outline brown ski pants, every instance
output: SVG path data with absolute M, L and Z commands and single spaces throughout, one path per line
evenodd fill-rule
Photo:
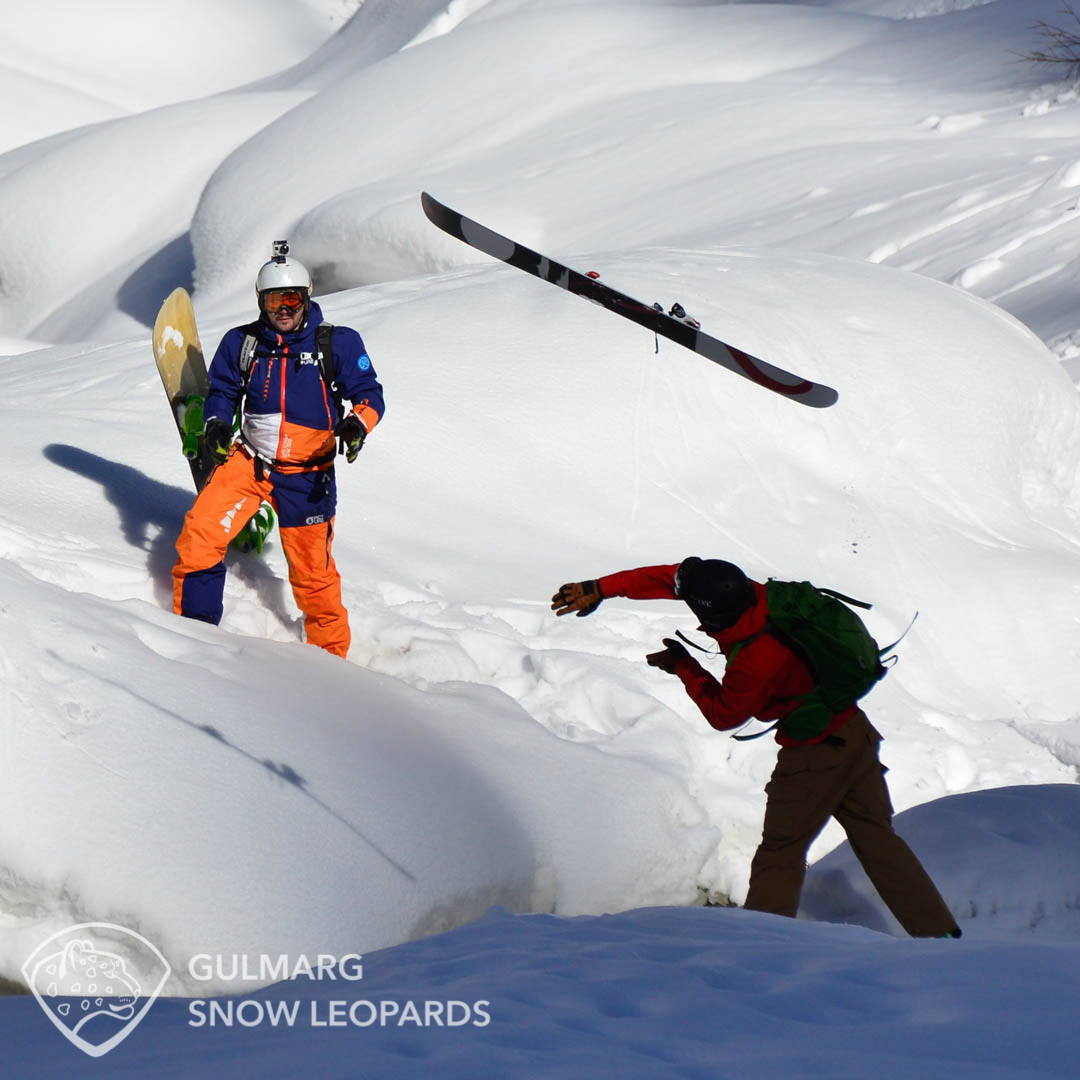
M 844 828 L 852 849 L 880 896 L 907 933 L 915 937 L 942 937 L 956 929 L 956 921 L 916 856 L 892 827 L 893 810 L 878 755 L 881 736 L 860 710 L 838 731 L 832 741 L 780 749 L 774 771 L 766 789 L 767 798 L 762 839 L 752 862 L 746 908 L 794 917 L 797 913 L 809 846 L 832 815 Z

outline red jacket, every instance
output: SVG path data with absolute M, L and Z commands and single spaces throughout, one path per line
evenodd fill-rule
M 758 582 L 752 582 L 757 601 L 734 625 L 722 631 L 708 632 L 727 658 L 738 643 L 747 642 L 728 662 L 720 682 L 690 655 L 677 661 L 675 672 L 710 725 L 717 730 L 731 730 L 753 718 L 771 723 L 787 715 L 799 704 L 799 700 L 813 689 L 814 681 L 807 667 L 792 650 L 765 631 L 768 610 L 766 588 Z M 674 584 L 678 564 L 637 568 L 597 579 L 604 597 L 622 596 L 634 599 L 676 599 Z M 812 740 L 796 740 L 776 729 L 776 740 L 782 747 L 822 741 L 846 723 L 857 710 L 856 704 L 835 715 L 826 730 Z

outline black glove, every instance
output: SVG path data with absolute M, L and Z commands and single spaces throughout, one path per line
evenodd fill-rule
M 340 451 L 345 454 L 347 463 L 352 463 L 356 458 L 362 447 L 367 434 L 367 430 L 355 412 L 350 411 L 335 427 L 332 433 L 341 440 Z
M 204 445 L 211 455 L 215 463 L 219 465 L 226 461 L 232 444 L 233 428 L 230 422 L 213 416 L 206 423 L 203 438 Z
M 647 655 L 646 660 L 649 665 L 671 674 L 676 674 L 676 666 L 681 659 L 689 659 L 689 654 L 684 646 L 674 639 L 666 638 L 662 640 L 666 649 Z
M 591 614 L 600 604 L 604 597 L 596 580 L 589 580 L 583 582 L 564 584 L 552 598 L 551 608 L 560 616 L 575 612 L 580 617 Z

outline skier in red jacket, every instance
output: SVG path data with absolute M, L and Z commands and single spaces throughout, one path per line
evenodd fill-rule
M 869 878 L 902 927 L 913 937 L 961 936 L 955 920 L 920 862 L 892 825 L 893 811 L 878 754 L 881 736 L 855 703 L 835 714 L 823 732 L 811 739 L 799 741 L 777 729 L 778 759 L 769 783 L 761 843 L 752 861 L 746 908 L 794 917 L 797 912 L 809 846 L 832 816 L 840 823 Z M 562 586 L 551 600 L 557 615 L 593 613 L 604 598 L 620 596 L 636 599 L 680 599 L 686 602 L 706 633 L 715 640 L 728 661 L 722 680 L 717 681 L 674 639 L 664 638 L 664 649 L 646 656 L 648 664 L 678 677 L 713 729 L 731 730 L 752 719 L 780 721 L 814 688 L 814 679 L 800 657 L 768 630 L 767 590 L 730 562 L 689 557 L 678 564 L 649 566 Z

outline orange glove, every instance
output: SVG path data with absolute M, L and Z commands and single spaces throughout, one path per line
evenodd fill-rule
M 551 608 L 560 616 L 575 612 L 580 618 L 594 612 L 604 598 L 596 579 L 582 582 L 563 584 L 552 598 Z

